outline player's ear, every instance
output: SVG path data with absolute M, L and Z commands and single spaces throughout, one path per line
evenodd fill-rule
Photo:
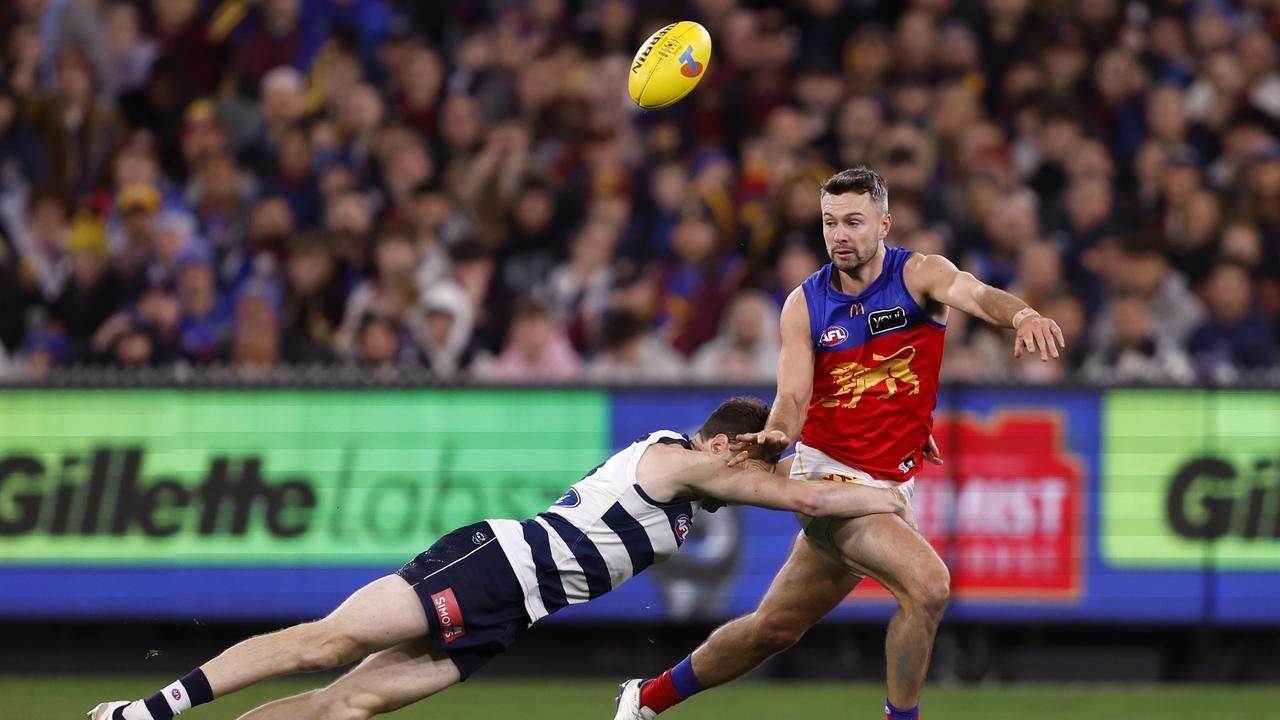
M 731 442 L 729 437 L 725 433 L 721 433 L 713 437 L 710 443 L 709 443 L 713 453 L 719 454 L 720 453 L 726 451 Z
M 892 223 L 892 218 L 891 213 L 886 212 L 882 220 L 880 231 L 880 240 L 885 240 L 890 230 Z

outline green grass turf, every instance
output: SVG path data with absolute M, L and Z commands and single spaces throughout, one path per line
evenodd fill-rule
M 1121 717 L 1166 720 L 1225 718 L 1280 718 L 1280 688 L 1257 686 L 1010 685 L 1006 686 L 930 686 L 926 691 L 924 709 L 928 720 L 1071 720 Z M 557 680 L 476 680 L 387 716 L 404 720 L 434 718 L 558 720 L 612 718 L 615 685 L 609 681 Z M 882 690 L 867 684 L 743 682 L 702 694 L 663 715 L 671 720 L 704 718 L 740 720 L 806 718 L 881 718 Z M 77 719 L 97 701 L 139 696 L 154 691 L 173 679 L 156 677 L 28 677 L 0 676 L 0 717 L 15 720 Z M 182 720 L 230 718 L 262 702 L 316 686 L 322 679 L 273 681 L 185 713 Z

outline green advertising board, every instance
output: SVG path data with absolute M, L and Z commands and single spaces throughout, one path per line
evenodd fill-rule
M 532 517 L 607 455 L 611 431 L 607 395 L 598 391 L 460 390 L 316 390 L 0 392 L 0 564 L 225 565 L 383 565 L 407 560 L 450 529 L 489 517 Z
M 1104 397 L 1101 517 L 1103 558 L 1114 564 L 1127 567 L 1195 568 L 1209 566 L 1235 570 L 1274 570 L 1280 567 L 1280 393 L 1261 391 L 1217 392 L 1211 391 L 1111 391 Z

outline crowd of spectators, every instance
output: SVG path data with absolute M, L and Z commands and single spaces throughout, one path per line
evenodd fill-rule
M 1280 321 L 1280 8 L 1266 0 L 795 0 L 783 4 L 728 0 L 9 0 L 0 9 L 0 376 L 42 378 L 67 366 L 212 366 L 253 378 L 285 365 L 357 367 L 381 378 L 416 371 L 445 382 L 772 382 L 780 301 L 824 261 L 817 184 L 837 169 L 867 163 L 889 182 L 894 244 L 948 256 L 985 281 L 1016 293 L 1059 322 L 1068 342 L 1063 363 L 1014 362 L 1009 336 L 953 313 L 943 374 L 954 380 L 1230 382 L 1276 366 Z M 698 90 L 671 109 L 642 113 L 625 95 L 631 55 L 648 34 L 674 18 L 702 21 L 716 49 Z

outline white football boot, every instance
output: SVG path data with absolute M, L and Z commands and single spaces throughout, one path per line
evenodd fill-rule
M 121 708 L 129 705 L 132 701 L 113 701 L 99 704 L 85 714 L 91 720 L 111 720 L 113 712 L 118 708 Z
M 619 691 L 616 701 L 616 712 L 614 720 L 653 720 L 658 715 L 648 708 L 640 705 L 640 690 L 645 680 L 637 678 L 626 681 L 619 686 Z

